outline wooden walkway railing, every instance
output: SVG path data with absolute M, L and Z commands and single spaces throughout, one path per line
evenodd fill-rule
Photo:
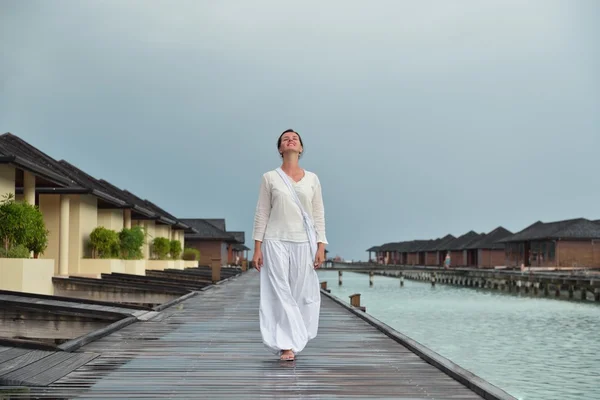
M 261 341 L 258 322 L 259 276 L 256 270 L 244 274 L 161 311 L 159 316 L 150 320 L 137 322 L 83 347 L 79 351 L 100 355 L 47 387 L 29 388 L 29 393 L 15 394 L 11 398 L 29 397 L 34 398 L 100 398 L 104 399 L 165 398 L 247 399 L 270 398 L 296 399 L 325 398 L 451 399 L 513 398 L 483 381 L 481 385 L 494 389 L 496 393 L 480 395 L 431 364 L 401 344 L 391 335 L 339 304 L 339 300 L 323 295 L 319 334 L 293 362 L 282 362 L 266 350 Z M 467 379 L 478 380 L 474 375 Z

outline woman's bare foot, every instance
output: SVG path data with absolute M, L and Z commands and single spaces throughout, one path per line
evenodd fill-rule
M 283 350 L 281 353 L 280 359 L 283 361 L 293 361 L 295 356 L 292 350 Z

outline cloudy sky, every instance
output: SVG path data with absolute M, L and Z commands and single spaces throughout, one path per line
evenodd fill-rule
M 272 0 L 132 1 L 0 0 L 0 131 L 14 133 L 54 157 L 70 161 L 87 172 L 150 199 L 179 217 L 226 217 L 228 230 L 245 230 L 249 247 L 261 173 L 280 165 L 275 143 L 280 132 L 291 127 L 300 132 L 306 145 L 302 165 L 320 176 L 324 194 L 330 251 L 349 259 L 365 259 L 367 247 L 389 241 L 432 238 L 474 230 L 486 233 L 501 224 L 514 232 L 537 220 L 547 221 L 577 217 L 600 219 L 600 2 L 593 0 L 472 0 L 282 1 Z

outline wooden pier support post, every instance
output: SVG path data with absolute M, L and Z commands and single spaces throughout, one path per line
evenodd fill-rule
M 247 260 L 243 259 L 245 260 L 242 260 L 241 265 L 241 270 L 244 272 L 246 272 L 248 268 L 247 267 Z
M 560 297 L 561 292 L 561 288 L 559 283 L 556 287 L 555 293 L 555 297 Z
M 404 276 L 403 272 L 400 272 L 400 287 L 403 287 L 404 285 Z
M 516 290 L 518 292 L 520 292 L 522 284 L 522 281 L 520 280 L 517 281 Z
M 373 286 L 374 276 L 374 271 L 370 271 L 369 274 L 369 286 Z
M 573 285 L 569 285 L 568 292 L 569 299 L 573 299 L 574 295 L 574 287 Z
M 585 286 L 581 286 L 580 289 L 580 299 L 583 300 L 587 300 L 587 288 Z
M 342 281 L 343 271 L 339 270 L 341 271 L 338 271 L 338 285 L 340 286 L 342 285 Z
M 322 290 L 326 291 L 327 293 L 331 293 L 331 290 L 327 288 L 327 281 L 322 281 L 321 283 L 320 281 L 320 286 Z
M 539 290 L 540 284 L 539 282 L 534 282 L 534 287 L 533 291 L 536 296 L 539 294 Z
M 354 294 L 349 296 L 351 306 L 359 309 L 363 311 L 366 311 L 366 307 L 361 306 L 360 303 L 360 296 L 362 296 L 358 293 Z
M 546 282 L 543 286 L 543 288 L 544 296 L 547 297 L 549 296 L 549 284 L 547 283 Z
M 599 288 L 595 288 L 594 291 L 594 297 L 596 302 L 600 302 L 600 290 Z
M 212 282 L 215 283 L 221 280 L 221 259 L 219 258 L 213 258 L 212 257 L 211 262 Z
M 435 272 L 432 272 L 431 275 L 431 286 L 434 287 L 435 287 L 436 283 L 436 276 Z

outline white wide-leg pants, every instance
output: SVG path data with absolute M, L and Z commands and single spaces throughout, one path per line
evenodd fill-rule
M 273 240 L 265 240 L 262 245 L 263 263 L 260 273 L 260 307 L 259 312 L 260 326 L 263 342 L 273 353 L 278 353 L 282 350 L 290 349 L 296 354 L 303 350 L 308 341 L 316 337 L 318 329 L 320 306 L 320 287 L 317 273 L 314 268 L 314 261 L 311 255 L 309 243 L 305 242 L 298 243 Z

